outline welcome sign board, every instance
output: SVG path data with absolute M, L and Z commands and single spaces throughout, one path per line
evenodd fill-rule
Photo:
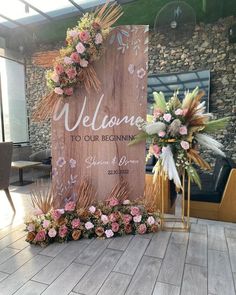
M 106 43 L 104 55 L 94 66 L 96 72 L 101 82 L 101 91 L 88 93 L 84 90 L 78 89 L 73 96 L 57 108 L 52 121 L 52 148 L 53 170 L 53 186 L 59 198 L 64 198 L 71 189 L 74 195 L 81 180 L 88 179 L 96 190 L 98 200 L 104 200 L 116 185 L 123 180 L 128 182 L 131 193 L 130 198 L 134 199 L 143 194 L 145 177 L 145 142 L 132 146 L 127 146 L 137 132 L 136 124 L 141 118 L 146 119 L 147 90 L 148 36 L 148 26 L 121 26 L 113 29 Z

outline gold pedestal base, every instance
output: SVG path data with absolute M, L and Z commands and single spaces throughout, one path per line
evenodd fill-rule
M 187 186 L 187 200 L 186 213 L 186 217 L 185 214 L 185 171 L 183 172 L 182 187 L 182 208 L 181 218 L 176 217 L 172 217 L 170 218 L 165 216 L 164 207 L 165 209 L 164 198 L 164 182 L 166 175 L 165 176 L 163 172 L 161 175 L 159 184 L 161 189 L 161 217 L 160 215 L 161 221 L 161 230 L 166 231 L 189 232 L 190 228 L 190 188 L 191 184 L 189 175 L 188 177 Z M 169 223 L 177 223 L 181 224 L 179 226 L 169 225 L 167 224 Z

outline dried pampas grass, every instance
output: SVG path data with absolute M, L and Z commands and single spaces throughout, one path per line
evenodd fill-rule
M 51 185 L 45 185 L 45 183 L 37 181 L 35 185 L 34 191 L 33 189 L 31 192 L 31 201 L 34 208 L 37 209 L 41 210 L 44 214 L 48 213 L 53 207 L 54 199 Z

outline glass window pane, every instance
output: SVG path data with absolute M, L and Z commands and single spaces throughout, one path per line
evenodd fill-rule
M 5 141 L 22 142 L 28 142 L 28 130 L 27 117 L 25 95 L 25 80 L 24 65 L 4 58 L 0 58 L 0 71 L 1 79 L 2 101 L 4 123 Z

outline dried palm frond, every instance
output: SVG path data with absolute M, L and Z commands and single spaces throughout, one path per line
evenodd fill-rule
M 195 149 L 190 149 L 188 152 L 188 157 L 192 160 L 200 167 L 205 170 L 211 170 L 211 166 L 204 160 L 202 158 L 199 154 Z
M 96 22 L 105 30 L 112 26 L 121 16 L 123 13 L 121 6 L 116 3 L 109 5 L 109 1 L 107 1 L 105 5 L 101 8 L 98 8 L 95 12 L 96 17 L 95 22 Z
M 159 185 L 158 186 L 159 181 L 156 183 L 148 183 L 145 185 L 144 196 L 142 200 L 142 201 L 144 205 L 147 209 L 149 211 L 153 211 L 155 212 L 160 209 L 161 195 L 161 189 Z M 160 178 L 160 175 L 159 176 Z
M 62 98 L 58 96 L 55 92 L 51 92 L 46 96 L 41 99 L 37 105 L 36 111 L 33 114 L 32 119 L 34 122 L 38 122 L 50 119 L 52 116 L 56 107 L 57 103 L 62 100 Z
M 94 201 L 96 197 L 96 193 L 91 183 L 88 179 L 85 179 L 80 182 L 77 193 L 78 193 L 78 198 L 76 203 L 76 207 L 77 209 L 86 208 L 90 206 Z
M 83 83 L 86 90 L 89 93 L 91 89 L 93 89 L 98 93 L 101 89 L 101 83 L 98 78 L 96 73 L 92 65 L 91 65 L 86 68 L 84 68 L 80 71 L 84 73 L 79 73 L 78 77 L 79 76 L 82 74 L 84 76 Z
M 109 194 L 107 198 L 107 200 L 114 198 L 115 198 L 122 203 L 123 201 L 129 197 L 129 193 L 130 193 L 128 182 L 127 182 L 122 179 L 121 182 L 117 183 L 110 193 Z
M 36 182 L 35 188 L 32 192 L 31 190 L 31 201 L 34 208 L 39 209 L 45 214 L 49 212 L 53 207 L 54 199 L 51 185 L 45 186 L 46 185 L 42 185 L 42 183 Z

